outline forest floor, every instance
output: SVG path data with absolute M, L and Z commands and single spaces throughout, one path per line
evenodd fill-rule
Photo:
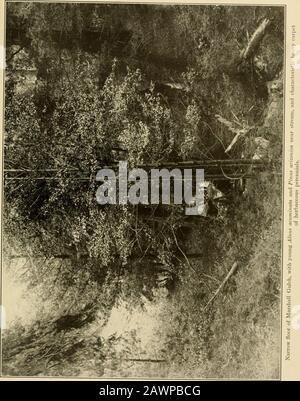
M 205 256 L 194 260 L 185 269 L 180 281 L 171 297 L 158 293 L 152 302 L 145 300 L 144 307 L 127 307 L 126 302 L 115 306 L 106 325 L 100 329 L 101 317 L 79 331 L 81 336 L 92 336 L 96 333 L 105 338 L 120 337 L 117 353 L 119 357 L 118 366 L 113 368 L 109 360 L 102 374 L 106 377 L 186 377 L 279 378 L 280 341 L 281 217 L 281 178 L 280 171 L 273 175 L 268 171 L 247 181 L 245 193 L 232 205 L 228 218 L 221 222 L 211 220 L 193 230 L 185 240 L 185 248 L 192 252 L 202 252 Z M 7 319 L 9 326 L 25 318 L 24 326 L 32 324 L 39 309 L 38 296 L 33 293 L 29 296 L 21 280 L 13 280 L 10 275 L 10 289 L 14 288 L 14 302 L 9 302 L 9 294 L 4 295 L 8 299 Z M 282 140 L 282 90 L 270 94 L 264 113 L 265 117 L 262 126 L 268 133 L 268 139 L 272 145 L 269 151 L 269 159 L 276 160 Z M 77 369 L 71 362 L 59 373 L 83 376 L 99 376 L 99 369 L 87 360 Z M 212 303 L 205 309 L 205 305 L 215 292 L 233 264 L 237 263 L 236 273 L 232 276 Z M 19 273 L 9 270 L 14 277 L 23 276 L 19 266 L 15 266 Z M 51 374 L 59 374 L 55 367 Z M 15 305 L 23 305 L 21 309 Z
M 118 373 L 126 376 L 183 377 L 259 378 L 263 379 L 278 378 L 280 366 L 280 318 L 282 193 L 282 179 L 279 161 L 279 169 L 273 174 L 268 171 L 247 181 L 245 193 L 235 203 L 227 220 L 221 223 L 214 222 L 202 224 L 187 237 L 185 248 L 192 252 L 202 252 L 205 256 L 191 261 L 190 266 L 186 266 L 181 281 L 171 298 L 157 295 L 154 301 L 144 308 L 143 312 L 135 310 L 129 312 L 127 331 L 133 330 L 137 336 L 136 341 L 125 351 L 139 360 L 135 362 L 124 362 L 119 366 Z M 272 146 L 267 157 L 276 162 L 282 141 L 282 90 L 271 91 L 264 113 L 263 127 L 268 133 L 268 138 Z M 237 269 L 211 304 L 206 308 L 207 301 L 215 292 L 234 263 L 237 263 Z M 116 309 L 113 318 L 120 321 L 125 312 L 121 309 Z M 108 371 L 106 375 L 111 376 L 112 371 Z M 158 360 L 151 363 L 147 359 Z M 140 317 L 135 320 L 135 315 Z

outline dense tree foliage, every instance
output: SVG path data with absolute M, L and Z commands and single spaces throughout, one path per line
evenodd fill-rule
M 265 124 L 270 98 L 268 83 L 278 77 L 283 65 L 283 9 L 274 7 L 183 6 L 9 3 L 7 7 L 7 49 L 5 137 L 5 169 L 10 172 L 5 180 L 5 257 L 11 262 L 18 255 L 30 260 L 30 267 L 26 271 L 26 280 L 51 306 L 31 328 L 15 328 L 15 333 L 7 336 L 5 361 L 7 373 L 38 374 L 79 374 L 86 361 L 98 360 L 93 373 L 101 375 L 106 360 L 114 360 L 113 367 L 123 357 L 116 352 L 119 338 L 111 337 L 106 343 L 100 336 L 91 337 L 87 325 L 100 319 L 99 326 L 105 326 L 113 307 L 125 299 L 132 305 L 143 305 L 146 299 L 154 302 L 159 271 L 167 274 L 171 294 L 174 287 L 188 290 L 177 295 L 184 304 L 166 309 L 176 322 L 167 334 L 165 350 L 173 362 L 180 365 L 189 349 L 204 360 L 210 360 L 210 345 L 205 349 L 211 330 L 219 331 L 212 311 L 199 315 L 198 307 L 205 305 L 214 286 L 202 274 L 215 275 L 219 281 L 223 275 L 222 262 L 232 263 L 239 253 L 236 245 L 250 220 L 261 219 L 257 230 L 247 230 L 248 239 L 240 248 L 239 263 L 248 264 L 261 232 L 268 229 L 272 219 L 265 221 L 263 214 L 267 201 L 257 193 L 245 202 L 237 194 L 225 219 L 197 220 L 187 225 L 180 206 L 148 207 L 124 205 L 100 206 L 95 202 L 97 168 L 126 159 L 131 166 L 201 159 L 254 157 L 254 139 L 262 133 L 274 148 L 273 167 L 281 151 L 281 110 L 279 105 L 273 133 Z M 271 26 L 253 57 L 241 63 L 241 53 L 249 41 L 249 37 L 265 17 L 270 19 Z M 224 151 L 233 140 L 234 126 L 247 132 L 229 153 Z M 262 280 L 276 282 L 275 267 L 270 265 L 270 272 Z M 268 183 L 264 181 L 261 193 L 270 200 Z M 188 252 L 202 256 L 191 263 L 186 256 Z M 194 330 L 190 340 L 186 337 L 185 326 Z M 249 214 L 244 220 L 242 210 L 249 208 Z M 16 362 L 13 347 L 21 354 Z M 206 251 L 215 248 L 213 255 Z M 232 248 L 232 254 L 223 251 Z M 201 340 L 195 339 L 201 331 Z

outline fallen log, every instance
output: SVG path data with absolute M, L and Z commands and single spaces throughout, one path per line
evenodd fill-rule
M 220 285 L 214 294 L 209 300 L 205 306 L 203 310 L 204 312 L 208 307 L 214 300 L 220 292 L 224 286 L 230 278 L 235 272 L 237 268 L 237 262 L 234 262 L 234 263 L 225 278 Z
M 269 19 L 265 18 L 253 34 L 250 39 L 248 44 L 245 49 L 241 52 L 241 61 L 245 61 L 247 60 L 254 55 L 258 48 L 266 32 L 268 27 L 270 26 L 271 22 Z

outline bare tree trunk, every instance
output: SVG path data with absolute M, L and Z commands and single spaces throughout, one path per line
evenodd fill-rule
M 145 358 L 147 359 L 137 358 L 126 358 L 123 360 L 127 361 L 136 362 L 145 363 L 143 362 L 154 363 L 162 363 L 167 361 L 164 359 L 151 359 Z
M 209 300 L 205 306 L 203 310 L 205 311 L 209 305 L 210 305 L 220 292 L 229 279 L 235 272 L 238 266 L 236 262 L 232 265 L 232 266 L 230 270 L 223 281 L 222 282 L 214 294 Z
M 270 26 L 271 22 L 269 19 L 265 18 L 256 30 L 251 37 L 247 46 L 242 52 L 241 57 L 242 61 L 247 60 L 254 55 L 258 48 L 266 32 L 268 27 Z

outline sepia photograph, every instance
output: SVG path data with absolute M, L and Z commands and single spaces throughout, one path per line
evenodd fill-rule
M 2 373 L 3 377 L 32 377 L 122 379 L 281 379 L 281 325 L 282 272 L 285 62 L 285 5 L 126 3 L 8 1 L 5 5 L 5 38 L 2 239 L 2 307 L 1 311 Z

